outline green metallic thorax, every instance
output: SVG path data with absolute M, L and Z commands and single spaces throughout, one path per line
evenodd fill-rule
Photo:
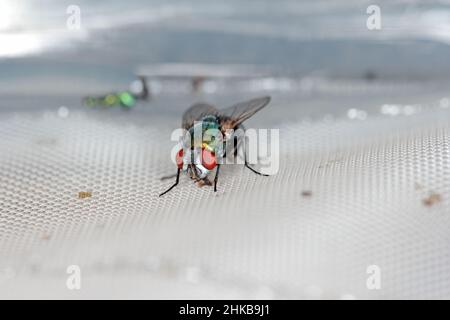
M 220 143 L 223 143 L 223 140 L 219 140 L 215 137 L 220 133 L 220 128 L 219 119 L 215 116 L 210 115 L 204 117 L 199 121 L 194 124 L 189 130 L 191 138 L 191 147 L 198 147 L 207 148 L 209 151 L 217 153 L 219 151 Z M 196 130 L 201 131 L 201 136 L 202 138 L 201 145 L 195 145 L 196 141 L 195 140 L 194 133 Z

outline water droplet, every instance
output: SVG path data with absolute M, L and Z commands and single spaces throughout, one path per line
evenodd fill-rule
M 135 94 L 140 94 L 143 90 L 143 85 L 141 81 L 139 80 L 134 80 L 130 85 L 130 91 Z
M 206 81 L 203 85 L 203 87 L 202 88 L 205 93 L 211 94 L 216 92 L 218 88 L 217 84 L 213 81 Z
M 366 111 L 353 108 L 352 108 L 347 111 L 347 117 L 350 119 L 365 120 L 367 117 L 367 113 Z
M 440 107 L 443 108 L 448 108 L 450 105 L 450 100 L 447 98 L 445 97 L 441 99 L 439 103 Z
M 59 106 L 57 113 L 60 118 L 66 118 L 68 117 L 70 112 L 69 113 L 69 109 L 65 106 L 61 106 L 60 108 Z
M 416 109 L 415 107 L 410 105 L 405 105 L 403 109 L 403 113 L 408 116 L 408 115 L 412 115 L 412 114 L 416 113 Z
M 400 113 L 400 109 L 398 105 L 385 104 L 381 106 L 381 113 L 384 114 L 394 116 L 398 115 Z

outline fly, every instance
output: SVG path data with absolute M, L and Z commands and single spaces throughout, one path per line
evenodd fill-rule
M 210 129 L 219 130 L 225 138 L 223 140 L 236 139 L 236 136 L 226 136 L 230 130 L 243 129 L 242 123 L 264 107 L 270 102 L 271 98 L 266 96 L 239 103 L 225 109 L 219 110 L 211 105 L 202 103 L 196 104 L 192 106 L 183 114 L 182 123 L 182 128 L 188 130 L 190 141 L 195 141 L 194 133 L 198 128 L 202 134 L 201 146 L 190 145 L 193 151 L 196 146 L 201 154 L 200 161 L 195 161 L 196 157 L 196 153 L 192 151 L 190 155 L 185 155 L 182 147 L 177 154 L 176 159 L 178 168 L 176 174 L 166 177 L 161 180 L 176 177 L 175 183 L 168 189 L 158 196 L 166 194 L 178 185 L 181 171 L 187 172 L 191 179 L 197 182 L 198 186 L 213 185 L 207 176 L 215 169 L 214 186 L 214 192 L 217 192 L 217 184 L 219 175 L 220 165 L 217 160 L 217 156 L 225 156 L 225 152 L 220 153 L 217 143 L 223 143 L 218 142 L 213 139 L 205 139 L 205 134 Z M 268 176 L 257 171 L 249 165 L 246 158 L 246 154 L 244 151 L 245 158 L 244 165 L 253 172 L 259 175 Z M 237 145 L 233 151 L 236 155 L 237 149 Z

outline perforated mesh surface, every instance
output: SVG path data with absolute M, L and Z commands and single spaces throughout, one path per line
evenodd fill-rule
M 225 167 L 221 173 L 217 194 L 210 188 L 197 188 L 185 177 L 175 190 L 161 198 L 157 195 L 173 182 L 158 179 L 175 170 L 170 160 L 170 134 L 179 121 L 173 117 L 115 112 L 71 111 L 68 118 L 60 118 L 55 111 L 4 113 L 0 121 L 0 291 L 0 297 L 123 298 L 316 298 L 417 298 L 450 297 L 450 277 L 448 194 L 450 185 L 449 140 L 450 121 L 446 110 L 431 109 L 415 115 L 391 117 L 373 113 L 364 121 L 346 119 L 344 114 L 331 121 L 291 121 L 270 125 L 271 120 L 262 114 L 252 124 L 264 123 L 281 129 L 280 170 L 277 175 L 266 178 L 257 176 L 240 166 Z M 66 267 L 72 264 L 80 265 L 82 272 L 82 288 L 76 292 L 66 289 Z M 374 264 L 381 268 L 381 289 L 371 291 L 366 288 L 366 267 Z M 423 202 L 431 193 L 440 194 L 440 201 L 427 205 Z M 90 191 L 93 197 L 82 199 L 78 198 L 79 191 Z M 269 108 L 286 108 L 275 99 Z

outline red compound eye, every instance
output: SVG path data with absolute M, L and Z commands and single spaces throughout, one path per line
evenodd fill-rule
M 206 169 L 211 170 L 215 168 L 217 164 L 216 159 L 216 157 L 214 153 L 204 148 L 202 150 L 202 164 Z
M 176 156 L 176 162 L 179 169 L 180 167 L 180 170 L 183 166 L 183 149 L 180 149 Z

